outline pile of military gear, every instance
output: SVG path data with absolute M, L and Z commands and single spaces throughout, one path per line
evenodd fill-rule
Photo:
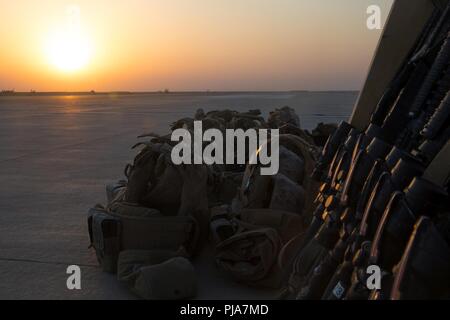
M 292 108 L 284 107 L 271 112 L 267 121 L 262 117 L 259 110 L 240 112 L 229 110 L 206 112 L 199 109 L 193 118 L 185 118 L 171 124 L 171 131 L 181 128 L 193 131 L 195 121 L 201 121 L 204 129 L 249 129 L 280 128 L 280 168 L 278 174 L 271 176 L 260 175 L 259 165 L 173 165 L 170 155 L 175 142 L 171 142 L 170 135 L 145 134 L 139 137 L 145 139 L 132 147 L 140 149 L 132 164 L 125 166 L 125 180 L 107 186 L 107 202 L 106 206 L 98 205 L 89 211 L 88 220 L 91 243 L 95 250 L 98 260 L 104 271 L 113 273 L 138 296 L 148 299 L 182 299 L 195 297 L 197 289 L 197 276 L 191 262 L 210 238 L 215 245 L 216 253 L 213 259 L 219 268 L 235 280 L 252 286 L 280 288 L 286 275 L 282 271 L 287 270 L 302 235 L 311 218 L 309 213 L 314 201 L 313 196 L 317 190 L 317 184 L 310 176 L 320 151 L 313 139 L 323 134 L 316 132 L 314 136 L 300 129 L 299 119 Z
M 310 133 L 301 130 L 299 118 L 291 108 L 285 107 L 271 112 L 266 122 L 257 109 L 242 113 L 230 110 L 207 112 L 199 109 L 193 118 L 182 119 L 172 124 L 171 129 L 184 128 L 193 131 L 195 120 L 202 121 L 204 129 L 247 129 L 280 128 L 279 172 L 273 176 L 260 175 L 260 165 L 172 165 L 169 155 L 173 146 L 169 136 L 150 134 L 140 136 L 151 140 L 138 143 L 134 148 L 141 148 L 133 163 L 125 168 L 126 180 L 107 187 L 108 204 L 90 209 L 88 221 L 92 245 L 104 270 L 117 273 L 118 278 L 139 296 L 149 299 L 179 299 L 195 297 L 197 285 L 195 270 L 190 262 L 210 238 L 216 249 L 214 259 L 217 266 L 236 281 L 252 286 L 268 288 L 281 288 L 280 299 L 401 299 L 450 298 L 450 210 L 448 193 L 450 184 L 450 4 L 436 8 L 409 56 L 384 93 L 369 121 L 362 127 L 343 122 L 336 129 L 331 125 L 321 125 Z M 269 147 L 267 143 L 258 147 L 258 152 Z M 319 156 L 320 146 L 327 141 Z
M 322 184 L 315 200 L 314 217 L 305 234 L 294 261 L 289 279 L 279 297 L 287 299 L 439 299 L 450 297 L 450 216 L 449 201 L 450 151 L 450 4 L 446 7 L 437 9 L 407 60 L 379 102 L 375 111 L 362 132 L 344 121 L 329 139 L 316 165 L 314 176 Z M 380 280 L 372 282 L 372 275 L 379 269 Z

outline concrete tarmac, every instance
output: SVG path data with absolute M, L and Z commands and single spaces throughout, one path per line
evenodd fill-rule
M 0 97 L 0 299 L 135 299 L 130 293 L 116 281 L 115 276 L 101 272 L 92 249 L 88 249 L 89 243 L 86 220 L 86 212 L 92 205 L 105 202 L 105 185 L 123 178 L 123 169 L 126 163 L 131 161 L 136 153 L 129 148 L 137 141 L 136 136 L 145 132 L 167 133 L 169 123 L 182 117 L 191 116 L 197 107 L 203 107 L 205 111 L 216 108 L 252 109 L 261 108 L 266 115 L 269 110 L 286 105 L 295 107 L 306 127 L 311 127 L 320 121 L 339 121 L 348 117 L 356 97 L 356 93 L 270 94 L 209 96 L 197 95 L 169 95 L 17 97 Z M 272 298 L 274 293 L 243 287 L 229 280 L 214 267 L 210 252 L 204 252 L 195 263 L 199 276 L 199 299 L 263 299 Z M 73 263 L 81 267 L 81 290 L 68 290 L 66 286 L 66 268 Z

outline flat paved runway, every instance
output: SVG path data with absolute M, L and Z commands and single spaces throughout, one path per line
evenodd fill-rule
M 86 222 L 86 212 L 92 205 L 105 202 L 105 185 L 122 178 L 124 165 L 133 159 L 135 153 L 129 149 L 136 141 L 136 136 L 144 132 L 168 133 L 169 123 L 182 117 L 192 116 L 196 108 L 201 107 L 206 111 L 227 108 L 241 110 L 260 108 L 265 115 L 274 108 L 288 105 L 296 109 L 305 128 L 310 129 L 319 122 L 336 122 L 348 118 L 357 96 L 355 92 L 320 92 L 314 93 L 278 93 L 199 95 L 192 94 L 142 95 L 51 96 L 29 97 L 0 97 L 0 299 L 126 299 L 135 298 L 115 280 L 114 276 L 102 272 L 97 264 L 94 252 L 88 249 L 89 245 Z M 200 276 L 199 298 L 220 299 L 261 299 L 273 297 L 273 293 L 250 289 L 232 283 L 215 269 L 208 253 L 204 253 L 195 264 Z M 82 271 L 81 290 L 68 290 L 66 286 L 66 267 L 72 264 L 80 265 Z

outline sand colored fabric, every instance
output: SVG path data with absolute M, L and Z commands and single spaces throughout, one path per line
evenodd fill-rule
M 304 165 L 305 175 L 303 181 L 302 186 L 305 192 L 305 202 L 303 211 L 304 211 L 305 222 L 309 222 L 312 217 L 312 213 L 314 208 L 314 200 L 317 193 L 319 187 L 319 183 L 312 178 L 311 175 L 314 169 L 315 165 L 318 155 L 318 149 L 313 145 L 309 143 L 303 139 L 297 136 L 288 134 L 286 135 L 280 135 L 280 145 L 284 146 L 298 155 L 304 160 Z
M 242 182 L 241 187 L 238 194 L 239 200 L 244 208 L 263 208 L 268 206 L 270 199 L 270 184 L 271 180 L 270 176 L 261 176 L 259 173 L 259 166 L 253 165 L 247 165 Z
M 118 197 L 125 192 L 127 182 L 125 180 L 121 180 L 117 182 L 112 184 L 108 184 L 106 187 L 107 203 L 108 204 L 112 203 Z
M 199 234 L 197 223 L 192 217 L 184 216 L 168 217 L 162 216 L 154 210 L 146 208 L 130 208 L 139 212 L 137 213 L 128 211 L 119 213 L 98 207 L 90 210 L 88 216 L 89 233 L 91 238 L 91 244 L 95 249 L 98 260 L 103 269 L 108 272 L 116 272 L 118 253 L 124 250 L 168 250 L 173 251 L 184 250 L 187 254 L 192 255 L 196 252 Z M 151 213 L 149 215 L 137 215 L 143 212 Z
M 217 246 L 216 261 L 217 265 L 223 270 L 233 276 L 237 281 L 246 283 L 250 285 L 258 286 L 259 282 L 264 281 L 271 271 L 273 266 L 276 265 L 276 261 L 281 244 L 281 240 L 276 230 L 269 228 L 262 228 L 260 229 L 239 233 L 222 242 Z
M 121 249 L 141 249 L 145 250 L 154 249 L 162 249 L 177 250 L 182 246 L 191 252 L 194 251 L 198 241 L 198 229 L 196 221 L 192 217 L 186 216 L 163 216 L 158 210 L 144 207 L 134 206 L 122 203 L 114 203 L 109 210 L 109 214 L 119 219 L 121 228 L 120 241 Z
M 158 210 L 150 208 L 133 205 L 128 204 L 121 202 L 114 202 L 107 208 L 112 212 L 120 216 L 139 217 L 160 217 L 162 216 L 160 212 Z
M 268 209 L 243 209 L 235 218 L 231 220 L 230 226 L 234 228 L 235 234 L 229 237 L 217 246 L 217 257 L 219 267 L 226 272 L 231 274 L 236 280 L 252 286 L 270 288 L 277 288 L 281 287 L 283 279 L 287 276 L 285 272 L 280 266 L 278 262 L 279 256 L 282 246 L 303 232 L 304 228 L 302 217 L 295 213 L 285 211 Z
M 226 239 L 227 239 L 236 233 L 237 229 L 237 225 L 233 222 L 231 217 L 230 206 L 226 205 L 219 206 L 213 207 L 210 210 L 210 238 L 217 244 Z
M 305 192 L 302 186 L 294 182 L 282 174 L 280 173 L 272 177 L 272 192 L 270 200 L 269 208 L 276 210 L 283 210 L 293 212 L 302 215 L 304 206 Z
M 134 146 L 144 147 L 125 171 L 128 180 L 119 192 L 111 187 L 105 218 L 110 218 L 116 228 L 115 239 L 118 245 L 108 264 L 117 266 L 118 278 L 129 286 L 131 290 L 141 297 L 148 299 L 172 299 L 189 298 L 195 295 L 196 283 L 194 271 L 186 257 L 192 257 L 199 248 L 198 244 L 205 243 L 212 238 L 217 244 L 216 262 L 220 268 L 229 274 L 236 280 L 252 286 L 278 288 L 284 275 L 277 263 L 281 247 L 303 232 L 305 219 L 302 215 L 307 201 L 304 194 L 313 167 L 314 149 L 304 132 L 300 131 L 299 135 L 282 134 L 280 138 L 280 170 L 276 176 L 261 176 L 259 165 L 247 165 L 244 173 L 243 166 L 197 166 L 175 166 L 170 162 L 171 137 L 152 134 L 145 135 L 153 138 L 148 142 L 140 142 Z M 194 117 L 203 120 L 203 129 L 212 128 L 269 128 L 257 109 L 244 114 L 228 110 L 204 113 L 200 110 Z M 271 114 L 272 125 L 287 124 L 300 130 L 298 117 L 292 109 L 285 107 Z M 193 118 L 185 118 L 173 124 L 173 128 L 192 128 Z M 104 250 L 106 241 L 102 233 L 97 247 Z M 210 212 L 210 207 L 227 203 L 214 212 Z
M 227 204 L 231 203 L 233 199 L 236 195 L 241 185 L 243 176 L 243 172 L 222 171 L 224 172 L 213 172 L 210 176 L 208 182 L 208 199 L 210 204 Z
M 134 161 L 133 165 L 128 165 L 125 169 L 125 174 L 128 179 L 127 187 L 124 198 L 128 203 L 139 204 L 147 192 L 149 182 L 152 174 L 154 170 L 154 166 L 156 165 L 156 157 L 153 151 L 146 149 L 144 149 L 137 155 Z
M 290 124 L 296 127 L 300 128 L 300 120 L 298 116 L 295 112 L 295 110 L 287 106 L 284 107 L 271 112 L 270 113 L 267 121 L 269 126 L 272 128 L 278 128 L 286 124 Z
M 178 216 L 174 217 L 153 217 L 149 218 L 135 217 L 125 217 L 121 216 L 120 219 L 122 227 L 121 240 L 121 245 L 122 249 L 140 249 L 144 250 L 157 249 L 177 250 L 181 247 L 185 247 L 187 251 L 193 253 L 197 245 L 198 235 L 198 228 L 196 223 L 193 218 L 185 216 L 185 217 Z
M 236 217 L 232 220 L 237 227 L 234 236 L 228 236 L 232 232 L 227 232 L 228 238 L 217 245 L 216 261 L 220 268 L 231 275 L 238 281 L 254 286 L 277 288 L 281 286 L 283 278 L 287 276 L 280 267 L 278 260 L 281 249 L 285 244 L 290 243 L 289 250 L 284 250 L 283 260 L 287 263 L 292 260 L 303 233 L 305 224 L 310 220 L 313 198 L 318 186 L 310 177 L 314 167 L 317 148 L 300 137 L 289 134 L 280 135 L 280 169 L 290 176 L 286 177 L 282 172 L 274 176 L 261 176 L 258 165 L 247 165 L 241 187 L 237 198 L 240 206 L 234 205 L 232 209 L 239 208 Z M 223 221 L 218 227 L 233 232 L 233 224 L 228 225 Z M 297 241 L 289 242 L 293 239 Z
M 117 276 L 118 280 L 128 285 L 133 285 L 135 281 L 138 274 L 136 271 L 145 266 L 159 264 L 164 262 L 170 259 L 178 256 L 182 256 L 181 251 L 160 250 L 154 249 L 156 250 L 127 250 L 120 252 L 118 257 Z
M 120 221 L 116 218 L 110 215 L 104 208 L 99 206 L 90 209 L 88 213 L 88 226 L 91 245 L 95 250 L 97 259 L 103 270 L 103 271 L 113 273 L 116 271 L 117 263 L 117 259 L 120 249 L 120 231 L 121 233 Z
M 260 227 L 266 227 L 275 229 L 280 236 L 282 243 L 286 243 L 303 231 L 304 228 L 302 220 L 300 216 L 294 213 L 285 211 L 268 209 L 245 209 L 240 212 L 239 216 L 241 221 L 251 225 L 255 228 Z
M 300 137 L 290 134 L 279 135 L 280 139 L 280 173 L 274 176 L 260 176 L 260 167 L 256 165 L 247 165 L 238 195 L 238 199 L 243 208 L 270 208 L 296 212 L 304 215 L 305 222 L 311 220 L 314 199 L 319 186 L 317 182 L 311 178 L 311 173 L 313 172 L 318 151 L 316 147 Z M 291 205 L 292 199 L 285 203 L 287 207 L 283 207 L 283 203 L 282 195 L 288 190 L 299 202 L 297 207 Z M 288 181 L 279 176 L 284 172 L 289 175 L 288 179 L 292 181 L 291 187 L 287 187 Z M 272 188 L 278 184 L 281 190 L 277 191 L 274 199 L 272 199 L 274 189 Z M 271 208 L 271 200 L 273 200 L 273 204 Z
M 183 257 L 171 257 L 176 253 L 164 252 L 150 252 L 144 253 L 140 252 L 124 252 L 119 259 L 119 280 L 124 281 L 133 293 L 144 299 L 151 300 L 175 300 L 193 298 L 197 293 L 197 278 L 195 270 L 190 261 Z
M 315 143 L 313 138 L 308 132 L 301 129 L 291 124 L 286 124 L 280 127 L 279 128 L 279 133 L 283 135 L 285 134 L 289 134 L 293 135 L 298 136 L 308 143 L 312 145 Z
M 304 166 L 304 162 L 302 158 L 290 150 L 280 145 L 279 152 L 279 161 L 280 165 L 278 173 L 282 174 L 290 179 L 295 183 L 302 184 L 304 177 L 305 173 Z
M 159 176 L 154 184 L 142 198 L 142 203 L 150 207 L 159 209 L 164 215 L 177 215 L 179 207 L 182 189 L 181 178 L 179 172 L 171 165 L 164 166 L 160 165 L 158 167 L 165 169 L 162 173 L 158 171 Z

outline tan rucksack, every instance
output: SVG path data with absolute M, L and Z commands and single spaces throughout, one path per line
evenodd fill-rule
M 88 215 L 88 225 L 91 244 L 95 249 L 98 260 L 104 271 L 111 272 L 115 272 L 117 267 L 117 260 L 120 252 L 126 250 L 163 250 L 178 251 L 181 247 L 189 254 L 194 254 L 198 244 L 198 238 L 199 230 L 196 222 L 191 216 L 162 216 L 157 210 L 123 204 L 117 204 L 108 210 L 100 206 L 90 209 Z

